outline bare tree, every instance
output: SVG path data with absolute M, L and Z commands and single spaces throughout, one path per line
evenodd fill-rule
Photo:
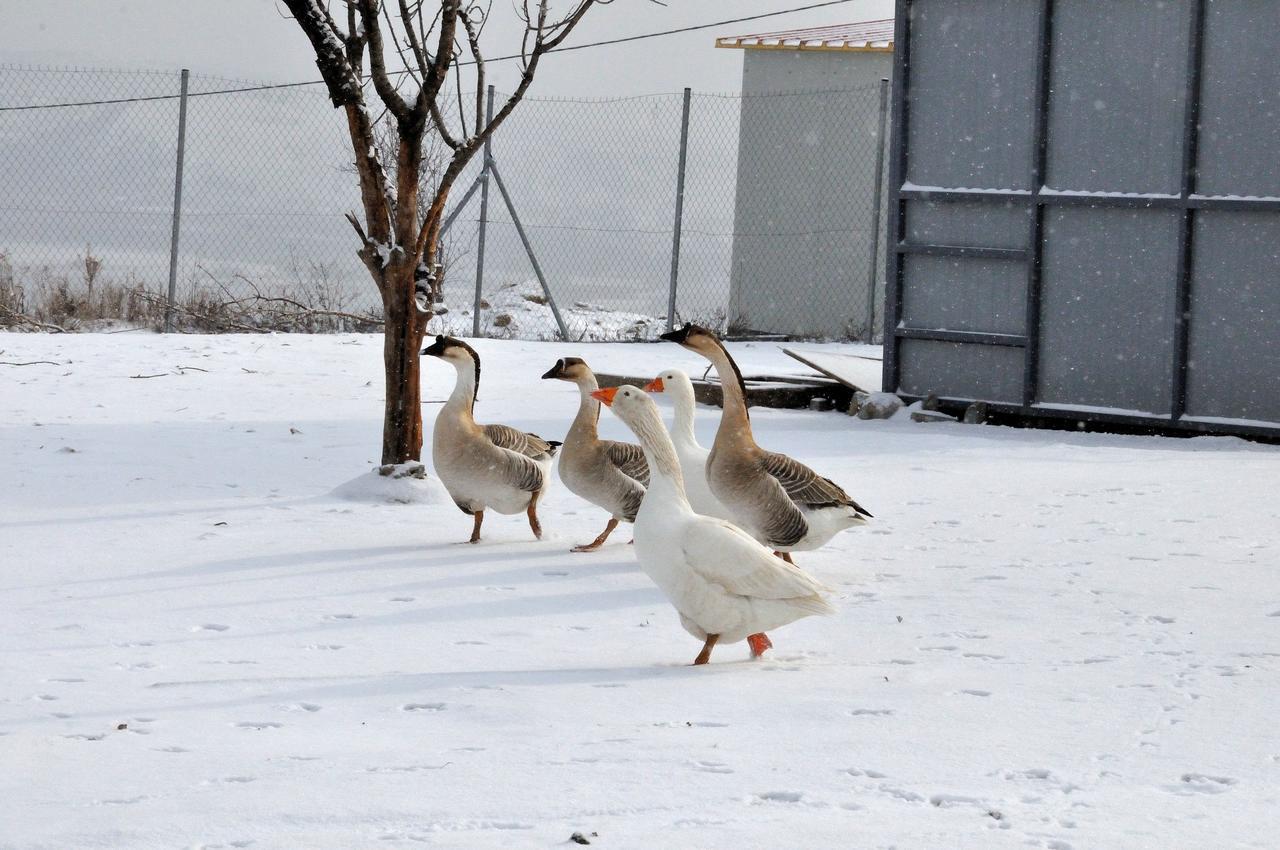
M 591 7 L 611 0 L 566 0 L 553 12 L 551 0 L 515 0 L 514 11 L 524 26 L 520 49 L 521 73 L 517 84 L 488 121 L 484 112 L 485 66 L 480 39 L 492 5 L 456 0 L 394 0 L 283 0 L 314 48 L 318 66 L 334 106 L 345 111 L 361 192 L 362 218 L 347 214 L 362 244 L 358 253 L 382 296 L 384 319 L 384 358 L 386 393 L 382 453 L 383 464 L 420 459 L 422 444 L 419 351 L 433 305 L 440 301 L 440 278 L 434 271 L 447 198 L 460 172 L 527 93 L 542 56 L 564 42 Z M 365 101 L 365 61 L 380 110 L 390 114 L 396 129 L 395 161 L 389 175 L 380 155 L 376 120 Z M 424 163 L 423 139 L 433 133 L 448 150 L 448 158 L 429 198 L 419 196 Z M 463 104 L 464 72 L 474 87 L 474 103 Z M 425 277 L 425 292 L 415 299 L 415 277 Z M 445 105 L 449 96 L 458 99 L 453 110 Z M 345 29 L 330 10 L 345 18 Z

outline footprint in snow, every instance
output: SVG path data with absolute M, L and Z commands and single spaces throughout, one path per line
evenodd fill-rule
M 887 778 L 886 774 L 881 773 L 873 770 L 854 768 L 848 768 L 842 771 L 853 777 L 862 776 L 873 779 L 883 779 Z
M 322 708 L 320 705 L 306 702 L 301 702 L 297 703 L 277 706 L 279 710 L 291 712 L 296 712 L 300 711 L 310 713 L 319 712 Z
M 128 798 L 108 799 L 96 801 L 98 805 L 126 805 L 135 804 L 149 798 L 145 795 L 141 795 L 134 797 Z
M 283 724 L 278 722 L 270 721 L 246 721 L 233 724 L 239 728 L 252 729 L 258 731 L 269 729 L 283 728 Z
M 345 620 L 353 620 L 358 618 L 358 615 L 347 613 L 335 614 L 325 615 L 323 619 L 330 621 Z
M 1166 786 L 1166 790 L 1182 795 L 1197 794 L 1219 794 L 1230 790 L 1231 786 L 1238 784 L 1238 780 L 1230 777 L 1210 775 L 1195 773 L 1183 773 L 1180 778 L 1182 784 Z
M 711 761 L 695 761 L 691 763 L 694 769 L 703 772 L 719 774 L 732 774 L 734 771 L 723 763 Z
M 933 806 L 941 808 L 959 805 L 976 804 L 981 805 L 983 802 L 976 798 L 961 795 L 945 794 L 936 794 L 929 797 L 929 801 Z
M 963 689 L 957 693 L 980 697 L 988 697 L 992 695 L 990 691 L 975 689 Z
M 766 792 L 759 792 L 754 796 L 761 801 L 774 802 L 795 803 L 800 802 L 803 798 L 803 792 L 785 791 L 770 791 Z
M 404 603 L 411 602 L 415 601 L 415 597 L 405 596 L 401 596 L 399 597 L 393 597 L 388 600 L 391 602 Z
M 440 702 L 435 703 L 409 703 L 402 706 L 402 711 L 411 712 L 423 711 L 432 712 L 444 711 L 447 707 L 446 703 Z
M 924 802 L 924 797 L 918 793 L 884 784 L 880 784 L 879 789 L 880 791 L 890 796 L 905 802 Z
M 230 626 L 224 624 L 212 623 L 208 623 L 195 626 L 192 626 L 190 630 L 194 632 L 208 631 L 221 632 L 229 630 Z
M 855 708 L 849 711 L 850 716 L 890 716 L 894 714 L 894 710 L 888 709 Z

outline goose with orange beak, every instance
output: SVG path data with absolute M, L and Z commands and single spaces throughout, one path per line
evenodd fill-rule
M 739 369 L 715 333 L 692 323 L 660 337 L 705 356 L 715 367 L 723 392 L 723 413 L 706 465 L 706 475 L 711 492 L 724 504 L 738 524 L 759 541 L 777 551 L 784 560 L 791 562 L 791 552 L 819 549 L 840 531 L 866 523 L 872 515 L 834 482 L 787 455 L 762 449 L 755 441 L 747 406 L 745 384 Z
M 638 437 L 650 470 L 650 485 L 636 517 L 634 530 L 636 554 L 641 567 L 671 601 L 685 630 L 704 643 L 693 665 L 706 664 L 716 644 L 747 640 L 754 658 L 773 646 L 765 633 L 807 616 L 835 613 L 823 595 L 830 591 L 804 572 L 779 560 L 771 551 L 731 522 L 695 513 L 686 496 L 680 462 L 653 400 L 637 387 L 625 386 L 596 390 L 591 395 L 608 406 Z
M 560 380 L 576 384 L 580 394 L 579 410 L 564 440 L 559 463 L 559 475 L 568 490 L 611 514 L 606 527 L 592 542 L 573 547 L 571 552 L 590 552 L 600 549 L 620 522 L 633 522 L 643 500 L 649 479 L 649 471 L 641 448 L 635 444 L 599 439 L 597 427 L 601 403 L 591 395 L 599 387 L 594 373 L 581 358 L 567 357 L 559 360 L 541 378 Z
M 673 401 L 674 414 L 670 435 L 681 467 L 687 499 L 696 513 L 732 521 L 733 517 L 727 507 L 713 494 L 707 481 L 706 466 L 710 451 L 698 443 L 694 427 L 696 397 L 692 381 L 686 373 L 678 369 L 667 369 L 643 388 L 648 393 L 666 393 Z

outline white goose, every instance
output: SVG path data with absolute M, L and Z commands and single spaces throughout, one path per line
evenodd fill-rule
M 662 339 L 675 342 L 706 357 L 715 366 L 723 391 L 723 409 L 720 424 L 707 462 L 706 475 L 712 493 L 731 511 L 735 522 L 790 563 L 790 552 L 813 550 L 825 545 L 834 535 L 852 526 L 864 524 L 871 515 L 838 485 L 788 455 L 764 450 L 754 441 L 741 372 L 716 335 L 707 329 L 690 323 L 683 328 L 662 335 Z
M 674 417 L 670 434 L 681 467 L 687 499 L 696 513 L 733 521 L 732 513 L 713 494 L 707 481 L 706 466 L 710 451 L 698 443 L 694 428 L 696 398 L 692 381 L 686 373 L 677 369 L 668 369 L 643 388 L 648 393 L 669 393 L 673 401 Z
M 621 521 L 633 522 L 642 500 L 650 476 L 641 447 L 634 444 L 600 439 L 597 431 L 600 403 L 591 394 L 599 387 L 594 373 L 581 358 L 568 357 L 559 359 L 541 378 L 562 380 L 576 384 L 580 394 L 579 410 L 565 438 L 560 457 L 559 476 L 570 491 L 608 512 L 610 518 L 603 532 L 593 542 L 572 547 L 571 552 L 589 552 L 599 549 Z
M 433 463 L 440 479 L 459 508 L 475 518 L 470 543 L 478 543 L 485 510 L 492 509 L 501 514 L 513 514 L 525 511 L 535 538 L 542 539 L 536 507 L 550 480 L 551 461 L 559 444 L 505 425 L 495 424 L 481 426 L 474 421 L 473 412 L 480 375 L 480 356 L 466 342 L 441 335 L 422 354 L 439 358 L 456 368 L 457 378 L 453 392 L 436 418 L 432 438 Z
M 773 553 L 730 522 L 696 514 L 686 498 L 679 461 L 652 398 L 634 386 L 596 390 L 592 395 L 607 405 L 639 438 L 650 469 L 650 485 L 635 521 L 635 544 L 638 563 L 678 610 L 682 627 L 705 644 L 693 664 L 707 664 L 714 645 L 747 640 L 755 658 L 773 645 L 765 632 L 810 615 L 835 613 L 822 594 L 828 589 L 795 567 L 784 564 Z

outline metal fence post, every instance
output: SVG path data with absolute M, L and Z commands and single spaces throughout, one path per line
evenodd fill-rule
M 687 87 L 683 89 L 683 99 L 675 210 L 667 319 L 667 331 L 674 329 L 679 262 L 681 243 L 683 207 L 687 156 L 687 148 L 691 98 L 691 88 Z
M 173 331 L 174 307 L 176 296 L 176 285 L 181 209 L 187 104 L 189 69 L 181 69 L 181 84 L 174 192 L 167 299 L 164 320 L 164 332 L 168 333 Z
M 883 169 L 887 137 L 887 115 L 889 80 L 882 77 L 879 88 L 879 113 L 877 137 L 871 232 L 870 259 L 868 281 L 868 320 L 867 343 L 874 343 L 877 281 L 878 273 L 881 208 L 883 200 Z
M 475 290 L 473 308 L 473 337 L 480 337 L 481 307 L 488 213 L 489 177 L 493 161 L 491 145 L 492 134 L 484 142 L 482 171 L 479 179 L 481 190 L 481 202 L 477 250 Z M 491 84 L 487 89 L 486 126 L 492 123 L 495 87 Z

